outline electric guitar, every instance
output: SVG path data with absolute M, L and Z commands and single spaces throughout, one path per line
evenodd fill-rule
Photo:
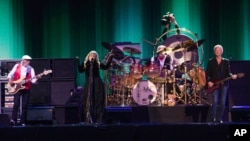
M 205 90 L 205 94 L 212 94 L 215 90 L 220 88 L 221 84 L 225 81 L 232 79 L 231 75 L 230 77 L 228 77 L 222 80 L 215 82 L 214 81 L 214 85 L 212 87 L 208 88 Z M 246 74 L 242 73 L 235 74 L 237 75 L 237 78 L 241 78 Z
M 47 75 L 53 72 L 51 71 L 53 70 L 44 70 L 43 72 L 29 79 L 25 80 L 24 80 L 20 83 L 15 83 L 17 84 L 13 83 L 13 84 L 8 83 L 6 87 L 9 94 L 15 94 L 19 91 L 23 89 L 25 89 L 25 88 L 24 84 L 33 80 L 33 79 L 42 77 L 43 75 Z

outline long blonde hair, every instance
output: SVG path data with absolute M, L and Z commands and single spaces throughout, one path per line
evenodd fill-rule
M 94 50 L 93 50 L 89 52 L 85 58 L 84 62 L 84 66 L 86 69 L 86 64 L 88 60 L 90 54 L 96 54 L 96 60 L 98 64 L 99 69 L 100 68 L 100 64 L 99 57 L 98 53 Z

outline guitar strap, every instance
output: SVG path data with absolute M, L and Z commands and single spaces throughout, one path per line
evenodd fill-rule
M 29 66 L 28 65 L 27 70 L 26 77 L 30 76 L 28 75 L 31 74 L 31 67 Z
M 223 68 L 224 64 L 224 59 L 222 57 L 221 65 L 220 78 L 220 80 L 223 79 L 223 72 L 224 66 Z
M 28 80 L 31 79 L 31 67 L 29 66 L 27 66 L 26 78 L 24 79 Z M 30 89 L 31 85 L 31 82 L 28 82 L 24 84 L 26 88 L 26 89 Z

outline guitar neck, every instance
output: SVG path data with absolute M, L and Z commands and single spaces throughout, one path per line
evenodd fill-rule
M 228 77 L 224 79 L 217 82 L 215 83 L 217 84 L 221 84 L 223 82 L 231 79 L 231 77 Z
M 43 73 L 41 73 L 29 79 L 25 80 L 24 79 L 24 83 L 26 83 L 32 81 L 34 79 L 38 78 L 38 76 L 43 76 Z

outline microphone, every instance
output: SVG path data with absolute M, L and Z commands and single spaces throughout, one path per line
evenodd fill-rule
M 92 58 L 91 61 L 92 64 L 94 62 L 94 58 Z

